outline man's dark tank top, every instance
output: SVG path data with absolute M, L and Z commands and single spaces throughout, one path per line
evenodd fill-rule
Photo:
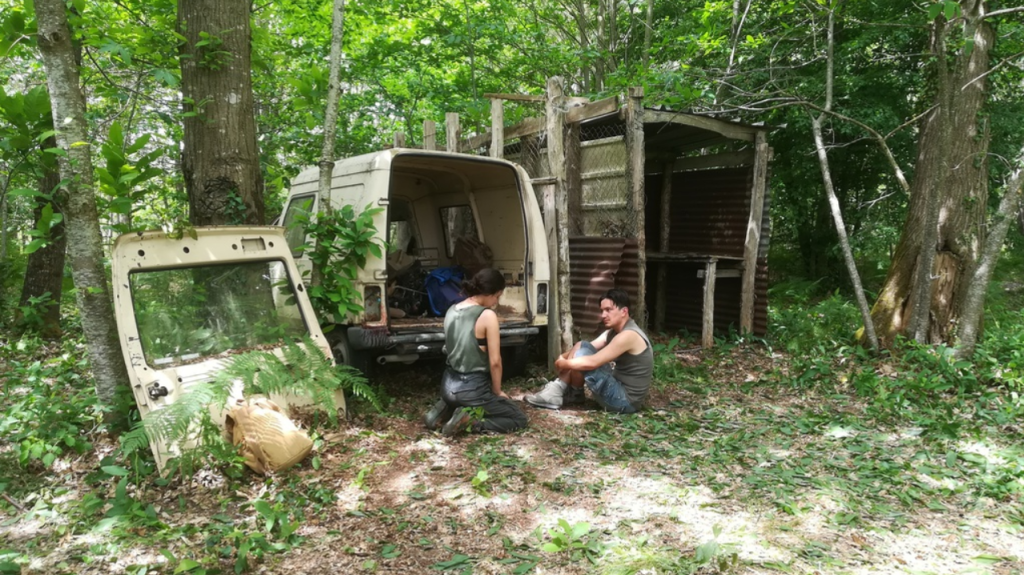
M 647 398 L 653 377 L 653 349 L 646 333 L 638 327 L 634 320 L 630 319 L 624 326 L 622 331 L 633 331 L 639 334 L 647 344 L 645 350 L 638 354 L 634 355 L 627 352 L 616 358 L 613 373 L 614 377 L 623 384 L 630 402 L 634 407 L 639 408 Z M 608 333 L 607 339 L 609 343 L 617 334 L 613 330 Z

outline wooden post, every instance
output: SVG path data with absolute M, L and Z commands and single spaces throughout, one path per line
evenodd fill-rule
M 714 344 L 713 329 L 714 331 L 714 294 L 715 290 L 717 261 L 713 258 L 705 264 L 704 283 L 703 306 L 702 337 L 702 345 L 703 349 L 711 349 Z
M 446 114 L 446 150 L 449 152 L 458 152 L 461 135 L 459 117 L 458 113 L 450 112 Z
M 567 137 L 565 142 L 567 203 L 569 230 L 570 236 L 581 236 L 585 234 L 584 227 L 584 216 L 582 206 L 582 162 L 581 125 L 577 123 L 570 123 L 566 129 Z
M 553 278 L 557 276 L 557 295 L 559 302 L 559 316 L 556 325 L 560 332 L 561 351 L 568 351 L 573 343 L 571 307 L 571 296 L 568 239 L 568 206 L 566 188 L 566 174 L 564 144 L 564 126 L 565 102 L 562 77 L 551 77 L 547 81 L 546 122 L 548 157 L 552 177 L 554 178 L 555 218 L 558 236 L 558 244 L 556 256 L 552 258 L 556 265 L 557 274 L 552 274 Z M 551 319 L 549 315 L 549 332 L 551 328 Z
M 436 123 L 431 120 L 425 120 L 423 123 L 423 150 L 436 150 Z
M 769 149 L 767 144 L 765 132 L 757 131 L 755 138 L 755 153 L 753 171 L 753 179 L 748 224 L 744 248 L 741 296 L 740 329 L 741 333 L 750 333 L 753 329 L 755 283 L 758 253 L 760 243 Z
M 504 146 L 504 130 L 503 107 L 503 100 L 498 98 L 491 99 L 491 139 L 490 156 L 494 158 L 503 158 Z
M 671 203 L 672 180 L 674 161 L 664 163 L 661 193 L 660 236 L 659 248 L 662 253 L 670 253 L 669 244 L 671 224 L 670 208 Z M 667 301 L 667 262 L 661 261 L 658 265 L 658 271 L 656 299 L 654 313 L 654 325 L 656 331 L 663 331 L 666 313 Z
M 542 211 L 549 256 L 550 275 L 548 295 L 548 326 L 547 333 L 548 365 L 549 369 L 553 369 L 555 360 L 563 353 L 560 323 L 560 313 L 562 303 L 559 298 L 557 269 L 558 237 L 555 191 L 556 183 L 549 183 L 540 185 L 542 197 Z
M 393 148 L 402 148 L 406 147 L 406 136 L 404 132 L 397 132 L 393 134 Z
M 634 228 L 638 244 L 638 287 L 637 300 L 631 313 L 632 318 L 643 327 L 647 327 L 647 317 L 645 301 L 646 287 L 646 251 L 644 182 L 645 164 L 644 132 L 642 98 L 643 100 L 643 87 L 634 87 L 629 89 L 626 105 L 626 125 L 625 142 L 627 149 L 627 160 L 625 177 L 627 185 L 627 193 L 630 194 Z

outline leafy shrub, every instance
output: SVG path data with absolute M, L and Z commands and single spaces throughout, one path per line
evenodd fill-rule
M 0 402 L 6 407 L 0 415 L 0 435 L 17 447 L 19 465 L 26 467 L 36 462 L 47 468 L 59 457 L 67 453 L 82 453 L 93 449 L 85 434 L 100 424 L 103 415 L 90 386 L 82 384 L 82 375 L 88 367 L 76 339 L 67 338 L 58 356 L 47 359 L 55 351 L 37 339 L 27 336 L 15 341 L 0 342 L 0 385 Z
M 769 301 L 779 296 L 788 301 L 788 305 L 773 304 L 769 306 L 769 339 L 778 346 L 792 353 L 804 353 L 816 350 L 834 349 L 842 345 L 850 345 L 854 343 L 856 329 L 861 325 L 860 314 L 854 303 L 835 292 L 820 301 L 812 302 L 806 292 L 794 289 L 792 283 L 771 289 Z

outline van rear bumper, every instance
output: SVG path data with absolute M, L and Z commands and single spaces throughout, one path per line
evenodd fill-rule
M 389 334 L 382 330 L 368 330 L 361 327 L 350 327 L 347 331 L 348 342 L 354 350 L 382 349 L 404 344 L 417 344 L 444 343 L 444 332 L 435 332 L 396 334 Z M 539 333 L 539 327 L 528 326 L 522 327 L 500 328 L 500 335 L 503 341 L 507 339 L 518 343 L 525 338 Z

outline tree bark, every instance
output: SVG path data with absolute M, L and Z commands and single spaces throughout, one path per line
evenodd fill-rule
M 1015 213 L 1019 215 L 1021 191 L 1024 183 L 1024 147 L 1018 155 L 1015 170 L 1009 178 L 1002 199 L 995 215 L 978 264 L 971 274 L 964 274 L 970 278 L 963 300 L 960 329 L 955 356 L 959 359 L 965 359 L 973 355 L 979 333 L 987 288 Z
M 971 278 L 969 271 L 975 267 L 984 240 L 983 221 L 988 197 L 986 156 L 988 145 L 987 132 L 978 120 L 987 96 L 985 78 L 977 79 L 989 70 L 989 55 L 994 39 L 993 29 L 981 19 L 985 4 L 980 0 L 963 0 L 962 5 L 966 33 L 973 41 L 973 48 L 959 50 L 949 75 L 947 96 L 936 95 L 937 108 L 925 116 L 919 140 L 918 153 L 907 216 L 886 280 L 871 313 L 881 342 L 888 346 L 897 335 L 920 336 L 929 343 L 950 342 L 960 318 L 961 309 Z M 920 311 L 918 329 L 911 332 L 917 301 L 929 299 Z M 935 54 L 940 65 L 945 61 L 944 54 Z
M 180 46 L 184 119 L 183 124 L 183 174 L 189 199 L 191 222 L 196 225 L 217 225 L 262 224 L 264 220 L 263 184 L 259 163 L 251 79 L 250 6 L 249 2 L 206 2 L 199 0 L 178 0 L 177 31 L 187 39 Z
M 46 338 L 59 338 L 62 332 L 60 324 L 60 308 L 67 241 L 65 233 L 65 224 L 63 220 L 50 229 L 51 237 L 49 244 L 29 255 L 25 276 L 19 302 L 19 307 L 29 305 L 32 298 L 40 298 L 49 293 L 49 300 L 44 304 L 46 309 L 36 310 L 42 322 L 38 329 L 40 335 Z M 39 182 L 39 192 L 48 196 L 53 193 L 52 201 L 38 197 L 33 209 L 34 221 L 37 226 L 47 203 L 51 205 L 54 215 L 63 214 L 62 206 L 64 202 L 56 188 L 62 179 L 55 165 L 45 171 Z M 49 138 L 44 145 L 47 149 L 58 147 L 55 138 Z M 15 320 L 21 319 L 20 310 Z
M 87 345 L 98 398 L 104 405 L 113 406 L 118 387 L 127 385 L 128 377 L 119 345 L 106 274 L 95 195 L 85 102 L 80 86 L 79 71 L 75 61 L 63 0 L 34 0 L 38 26 L 38 43 L 42 57 L 52 104 L 54 126 L 58 127 L 57 141 L 64 154 L 59 159 L 60 172 L 66 187 L 67 202 L 65 208 L 68 254 L 76 287 L 77 300 Z

